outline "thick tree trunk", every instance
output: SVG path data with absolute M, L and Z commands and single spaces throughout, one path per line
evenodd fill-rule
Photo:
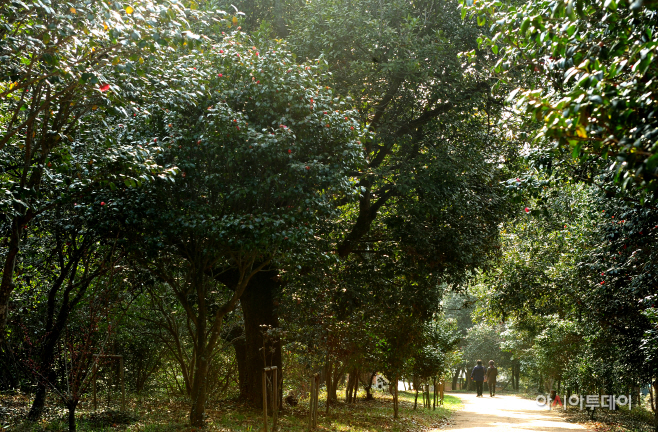
M 372 392 L 373 380 L 374 380 L 376 376 L 376 372 L 372 372 L 370 376 L 370 378 L 366 385 L 364 385 L 364 389 L 366 390 L 366 400 L 373 400 L 374 398 Z
M 274 303 L 276 294 L 280 286 L 277 269 L 260 272 L 253 276 L 240 300 L 244 318 L 244 328 L 245 332 L 244 345 L 244 353 L 239 352 L 242 348 L 235 345 L 237 357 L 240 381 L 240 391 L 241 397 L 246 399 L 257 407 L 262 407 L 262 372 L 264 367 L 269 366 L 276 366 L 278 371 L 277 376 L 279 383 L 279 400 L 282 400 L 282 365 L 280 340 L 274 343 L 274 350 L 273 354 L 267 353 L 267 364 L 266 366 L 263 353 L 263 325 L 278 329 L 278 317 Z
M 28 414 L 28 420 L 33 421 L 37 421 L 41 418 L 45 405 L 47 391 L 45 383 L 40 380 L 37 386 L 35 397 L 34 401 Z

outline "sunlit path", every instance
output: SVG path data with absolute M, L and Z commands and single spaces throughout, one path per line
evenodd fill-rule
M 547 432 L 588 431 L 583 425 L 569 423 L 562 419 L 557 413 L 549 411 L 536 405 L 535 401 L 509 395 L 496 396 L 492 399 L 488 395 L 478 399 L 474 393 L 465 394 L 459 393 L 451 393 L 461 399 L 464 405 L 463 409 L 456 413 L 446 430 L 453 431 L 483 432 L 488 431 L 528 431 Z

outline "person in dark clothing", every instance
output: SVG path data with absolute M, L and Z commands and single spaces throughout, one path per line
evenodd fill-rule
M 477 393 L 477 397 L 482 397 L 483 385 L 485 374 L 485 369 L 482 364 L 482 360 L 477 360 L 477 365 L 473 369 L 471 375 L 471 379 L 475 381 Z
M 486 371 L 485 375 L 490 393 L 490 397 L 495 396 L 496 382 L 497 372 L 497 368 L 496 368 L 493 360 L 489 360 L 489 366 Z

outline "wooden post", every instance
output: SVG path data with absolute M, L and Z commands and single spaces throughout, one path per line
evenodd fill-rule
M 315 377 L 314 375 L 311 379 L 311 384 L 309 396 L 309 409 L 308 426 L 309 432 L 313 427 L 314 408 L 315 392 Z
M 97 393 L 96 389 L 97 371 L 97 360 L 99 359 L 96 359 L 93 366 L 92 375 L 92 385 L 93 403 L 94 411 L 97 411 Z
M 121 386 L 122 396 L 121 407 L 121 411 L 124 412 L 126 411 L 126 394 L 125 390 L 124 369 L 124 360 L 123 356 L 119 356 L 120 362 L 120 374 Z
M 272 403 L 273 415 L 273 421 L 272 432 L 276 431 L 277 427 L 278 413 L 279 408 L 278 387 L 278 379 L 277 377 L 278 373 L 277 367 L 273 365 L 272 370 L 272 397 L 273 405 Z
M 263 428 L 264 432 L 268 432 L 267 419 L 267 374 L 265 370 L 263 370 L 262 375 L 262 381 L 263 403 L 263 416 L 264 424 Z
M 314 408 L 313 427 L 316 428 L 317 426 L 318 415 L 319 401 L 319 391 L 320 375 L 316 373 L 315 378 L 315 387 L 314 404 Z

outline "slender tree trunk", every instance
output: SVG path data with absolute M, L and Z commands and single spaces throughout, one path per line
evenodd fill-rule
M 394 382 L 393 381 L 394 389 L 393 393 L 394 411 L 394 419 L 398 419 L 398 378 L 396 375 Z
M 195 363 L 193 373 L 192 389 L 191 393 L 192 403 L 190 414 L 190 425 L 197 427 L 203 427 L 204 423 L 206 396 L 207 375 L 211 352 L 208 352 L 207 327 L 207 314 L 205 302 L 201 298 L 198 307 L 198 314 L 197 321 L 195 325 Z M 196 291 L 200 294 L 204 293 L 203 288 Z M 203 281 L 199 282 L 203 287 Z
M 458 367 L 455 374 L 453 375 L 452 380 L 452 390 L 457 390 L 458 383 L 459 377 L 462 371 L 461 365 L 460 367 Z
M 8 315 L 9 300 L 12 292 L 15 287 L 14 278 L 15 265 L 20 248 L 20 241 L 23 231 L 23 226 L 26 221 L 26 216 L 13 219 L 8 247 L 5 258 L 3 267 L 2 276 L 0 280 L 0 346 L 4 341 L 5 331 Z
M 358 378 L 356 369 L 350 372 L 349 377 L 346 388 L 346 403 L 353 403 L 355 394 L 355 389 L 358 385 Z
M 79 401 L 69 401 L 67 404 L 68 412 L 68 416 L 69 432 L 75 432 L 76 430 L 75 412 L 78 402 Z
M 200 346 L 197 352 L 197 356 L 194 374 L 194 379 L 192 387 L 192 405 L 190 413 L 190 422 L 192 426 L 199 427 L 203 427 L 204 423 L 206 396 L 206 389 L 208 365 L 208 360 L 205 348 Z M 197 337 L 200 335 L 197 331 Z M 205 345 L 205 340 L 202 341 Z

